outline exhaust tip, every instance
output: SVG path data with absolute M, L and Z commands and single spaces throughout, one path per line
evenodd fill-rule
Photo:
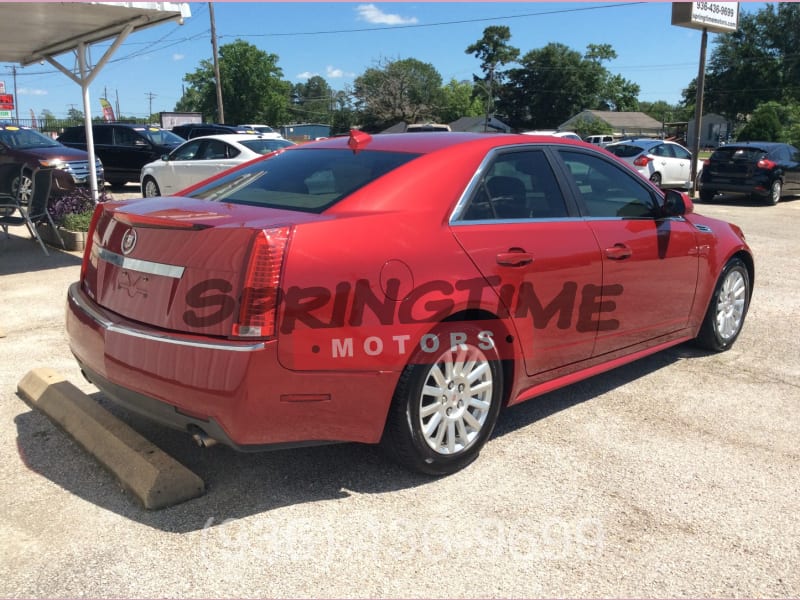
M 198 447 L 203 448 L 208 448 L 214 446 L 219 442 L 217 440 L 211 437 L 205 432 L 198 428 L 192 433 L 192 437 Z

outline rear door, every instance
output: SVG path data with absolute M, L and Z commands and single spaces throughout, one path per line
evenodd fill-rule
M 585 217 L 585 224 L 596 238 L 602 258 L 602 297 L 596 301 L 600 311 L 594 355 L 599 355 L 615 351 L 677 332 L 686 328 L 694 298 L 697 280 L 699 255 L 694 228 L 682 218 L 658 219 L 658 193 L 633 173 L 595 153 L 565 148 L 557 151 L 574 185 L 574 192 Z
M 602 275 L 601 257 L 592 231 L 567 205 L 544 149 L 532 148 L 498 153 L 490 157 L 481 177 L 472 188 L 470 198 L 452 225 L 453 234 L 493 289 L 515 324 L 522 349 L 527 373 L 531 375 L 589 358 L 593 352 L 598 311 L 593 301 L 583 301 L 587 293 L 594 298 L 600 294 Z

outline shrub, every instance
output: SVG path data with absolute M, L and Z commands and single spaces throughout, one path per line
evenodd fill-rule
M 59 194 L 51 197 L 48 206 L 48 211 L 56 224 L 75 231 L 88 231 L 88 225 L 95 206 L 90 189 L 86 187 L 79 187 L 63 194 Z M 109 193 L 101 190 L 98 202 L 104 202 L 114 200 Z

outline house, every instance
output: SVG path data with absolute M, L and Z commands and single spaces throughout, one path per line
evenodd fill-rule
M 642 112 L 620 112 L 589 110 L 584 110 L 558 126 L 559 131 L 574 131 L 580 122 L 589 122 L 600 121 L 610 126 L 615 137 L 661 137 L 663 130 L 662 123 Z
M 722 116 L 714 113 L 709 113 L 702 116 L 701 123 L 699 148 L 715 148 L 721 144 L 729 140 L 732 130 L 732 123 Z M 687 140 L 691 143 L 695 138 L 695 124 L 693 119 L 687 123 Z

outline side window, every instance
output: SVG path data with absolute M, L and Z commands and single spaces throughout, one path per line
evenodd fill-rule
M 194 141 L 192 142 L 186 143 L 175 150 L 171 155 L 170 159 L 176 161 L 193 160 L 197 155 L 199 147 L 201 142 Z
M 135 132 L 128 128 L 124 127 L 116 127 L 114 130 L 115 144 L 123 146 L 135 146 L 139 137 Z
M 510 220 L 560 218 L 568 216 L 565 202 L 559 186 L 544 152 L 539 149 L 501 154 L 489 167 L 480 181 L 461 218 L 465 220 Z
M 94 144 L 99 144 L 110 145 L 113 143 L 112 138 L 112 132 L 111 128 L 107 127 L 101 127 L 92 130 Z M 80 136 L 80 142 L 85 143 L 85 129 Z
M 228 156 L 227 150 L 229 146 L 220 140 L 212 139 L 207 141 L 202 158 L 208 160 L 215 160 L 227 158 Z
M 680 146 L 674 145 L 670 145 L 673 151 L 676 158 L 685 160 L 689 160 L 691 158 L 691 154 L 686 150 Z
M 649 190 L 632 174 L 627 173 L 621 168 L 596 156 L 567 150 L 558 150 L 574 180 L 588 216 L 600 218 L 620 217 L 625 218 L 653 218 L 657 208 L 655 201 Z

